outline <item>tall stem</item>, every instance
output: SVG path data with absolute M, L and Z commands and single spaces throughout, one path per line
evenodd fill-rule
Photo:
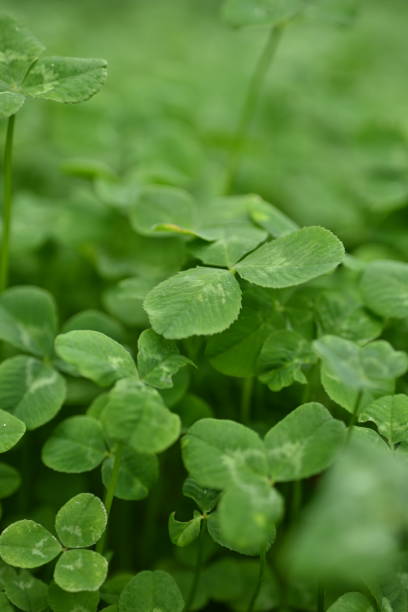
M 244 141 L 249 129 L 266 75 L 269 67 L 274 57 L 283 28 L 283 23 L 272 27 L 270 31 L 265 45 L 258 60 L 250 80 L 248 89 L 235 131 L 229 159 L 227 163 L 227 167 L 224 186 L 224 192 L 228 193 L 239 168 L 240 158 Z
M 3 227 L 0 254 L 0 292 L 6 288 L 8 280 L 9 256 L 10 233 L 12 210 L 13 189 L 12 180 L 12 166 L 13 146 L 15 115 L 13 115 L 8 118 L 4 156 L 4 173 L 3 204 L 2 213 Z
M 122 456 L 123 454 L 123 444 L 118 445 L 114 454 L 114 460 L 111 477 L 108 485 L 104 501 L 105 506 L 108 520 L 109 518 L 116 489 L 118 480 Z M 103 554 L 107 537 L 107 533 L 108 525 L 103 535 L 96 545 L 96 550 L 98 553 Z
M 354 427 L 358 419 L 359 410 L 362 397 L 362 392 L 363 391 L 359 390 L 356 398 L 352 414 L 349 422 L 347 435 L 347 439 L 349 440 L 351 436 Z
M 205 519 L 202 519 L 200 526 L 200 532 L 198 540 L 198 545 L 196 561 L 193 578 L 188 596 L 184 608 L 184 612 L 189 612 L 193 605 L 196 595 L 199 584 L 201 573 L 203 560 L 204 544 L 205 531 L 206 529 Z
M 266 548 L 260 553 L 259 564 L 259 568 L 258 577 L 255 589 L 252 596 L 247 609 L 247 612 L 254 612 L 256 602 L 259 595 L 263 580 L 265 570 L 266 562 Z
M 325 612 L 325 594 L 323 586 L 320 584 L 318 585 L 317 594 L 317 612 Z
M 32 481 L 33 476 L 32 457 L 31 453 L 32 447 L 32 438 L 33 432 L 28 432 L 26 434 L 21 442 L 20 455 L 20 467 L 23 480 L 19 492 L 19 512 L 22 517 L 26 516 L 29 511 L 32 488 L 30 484 Z
M 241 422 L 244 424 L 249 424 L 251 417 L 251 401 L 254 382 L 254 377 L 248 377 L 243 380 L 240 411 L 241 413 Z
M 163 502 L 163 484 L 166 480 L 165 470 L 166 466 L 161 460 L 160 464 L 159 479 L 151 490 L 146 501 L 143 522 L 144 527 L 141 536 L 139 553 L 142 564 L 145 568 L 149 568 L 154 560 L 154 554 L 157 544 L 157 525 L 159 521 L 159 515 Z

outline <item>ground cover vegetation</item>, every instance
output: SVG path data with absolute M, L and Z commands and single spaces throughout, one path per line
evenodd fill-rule
M 66 3 L 24 0 L 17 6 L 6 1 L 0 19 L 0 119 L 4 146 L 0 273 L 0 500 L 0 612 L 228 612 L 406 612 L 408 608 L 408 327 L 408 185 L 405 3 L 355 0 L 177 0 Z

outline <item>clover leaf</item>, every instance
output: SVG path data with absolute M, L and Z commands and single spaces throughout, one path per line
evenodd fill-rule
M 325 407 L 318 403 L 312 402 L 300 406 L 271 428 L 265 437 L 265 442 L 271 477 L 276 481 L 284 481 L 301 479 L 320 472 L 329 466 L 344 443 L 345 435 L 345 428 L 342 422 L 333 418 Z
M 42 566 L 55 558 L 62 550 L 61 546 L 56 538 L 43 526 L 33 521 L 24 519 L 13 523 L 3 531 L 0 537 L 0 554 L 4 561 L 15 567 L 26 568 L 34 568 Z
M 152 289 L 148 294 L 144 302 L 144 306 L 154 330 L 168 339 L 179 339 L 194 335 L 203 335 L 214 334 L 223 330 L 230 326 L 237 317 L 241 306 L 241 292 L 238 282 L 231 273 L 226 270 L 204 267 L 199 267 L 184 271 L 164 281 Z
M 137 359 L 138 369 L 141 378 L 147 383 L 154 387 L 161 389 L 169 388 L 173 386 L 173 377 L 179 370 L 187 365 L 192 364 L 191 360 L 180 354 L 180 352 L 175 342 L 164 339 L 152 330 L 146 330 L 139 336 L 138 345 L 138 355 Z
M 74 593 L 84 591 L 97 591 L 106 579 L 108 566 L 107 560 L 101 555 L 94 551 L 85 549 L 71 550 L 63 552 L 56 564 L 54 572 L 54 580 L 63 590 Z
M 27 29 L 16 22 L 13 18 L 6 16 L 0 16 L 0 51 L 1 55 L 0 70 L 0 118 L 7 118 L 16 113 L 23 105 L 27 97 L 42 98 L 65 103 L 75 103 L 85 101 L 97 93 L 105 80 L 107 73 L 105 60 L 62 57 L 41 57 L 45 47 Z
M 66 396 L 66 384 L 64 378 L 53 367 L 34 358 L 21 355 L 3 361 L 0 366 L 0 401 L 4 409 L 8 411 L 25 423 L 27 429 L 35 429 L 51 420 L 58 412 L 62 406 Z
M 179 589 L 173 578 L 167 573 L 160 570 L 154 571 L 143 571 L 130 580 L 120 595 L 118 608 L 119 612 L 154 612 L 157 610 L 164 612 L 182 612 L 184 606 L 184 602 Z
M 138 453 L 158 453 L 163 451 L 177 439 L 180 431 L 180 420 L 178 416 L 170 412 L 164 403 L 158 391 L 133 378 L 124 378 L 117 383 L 109 394 L 109 399 L 102 416 L 103 425 L 109 438 L 119 442 L 125 442 Z
M 99 540 L 105 530 L 107 522 L 107 516 L 105 507 L 98 497 L 89 493 L 81 493 L 72 498 L 57 512 L 55 523 L 56 531 L 60 540 L 65 547 L 74 548 L 78 548 L 91 546 Z
M 88 330 L 74 330 L 57 336 L 55 343 L 56 352 L 67 363 L 75 367 L 79 374 L 92 380 L 102 386 L 109 386 L 116 381 L 127 376 L 137 376 L 136 366 L 129 352 L 121 345 L 104 334 L 96 331 Z
M 26 429 L 25 424 L 19 419 L 3 410 L 0 410 L 0 452 L 5 452 L 15 446 L 24 434 Z

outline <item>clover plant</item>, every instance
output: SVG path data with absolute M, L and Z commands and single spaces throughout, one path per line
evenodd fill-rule
M 2 291 L 7 285 L 9 261 L 9 247 L 12 212 L 12 166 L 14 127 L 16 114 L 23 106 L 27 98 L 38 98 L 63 103 L 78 103 L 87 100 L 97 93 L 106 78 L 106 60 L 50 56 L 43 57 L 45 47 L 32 33 L 9 16 L 2 16 L 0 21 L 1 43 L 0 88 L 0 118 L 7 119 L 7 128 L 4 159 L 4 182 L 2 241 L 0 256 L 0 287 Z
M 319 218 L 307 223 L 289 207 L 247 178 L 245 168 L 256 148 L 250 132 L 261 109 L 262 89 L 283 32 L 296 23 L 290 46 L 303 24 L 317 21 L 326 33 L 327 9 L 323 0 L 223 0 L 217 27 L 232 38 L 253 31 L 267 40 L 247 84 L 240 83 L 241 100 L 228 101 L 238 116 L 237 126 L 221 135 L 205 134 L 205 155 L 189 136 L 196 126 L 189 92 L 178 83 L 177 95 L 157 84 L 165 112 L 149 98 L 149 87 L 137 89 L 127 67 L 119 111 L 105 101 L 77 119 L 83 136 L 104 124 L 96 139 L 100 149 L 107 138 L 114 162 L 87 158 L 87 144 L 77 139 L 77 124 L 67 112 L 65 138 L 72 132 L 77 158 L 62 160 L 58 172 L 34 189 L 17 162 L 17 198 L 13 208 L 12 164 L 15 118 L 28 98 L 65 103 L 85 102 L 100 90 L 106 78 L 106 60 L 45 56 L 43 44 L 11 16 L 0 16 L 0 116 L 5 126 L 0 277 L 0 451 L 7 461 L 0 461 L 0 612 L 216 612 L 405 612 L 408 608 L 407 508 L 408 504 L 408 267 L 403 239 L 389 257 L 389 218 L 408 202 L 400 180 L 382 192 L 355 180 L 380 215 L 367 210 L 363 239 L 352 238 Z M 350 26 L 357 2 L 339 0 L 330 7 L 332 20 Z M 130 85 L 142 100 L 143 112 L 133 114 Z M 222 155 L 208 161 L 216 139 L 222 140 Z M 136 144 L 127 133 L 134 124 L 141 135 Z M 407 232 L 399 216 L 391 232 Z M 329 75 L 337 92 L 344 76 Z M 341 196 L 351 198 L 351 186 L 345 184 Z M 51 143 L 44 137 L 38 146 L 45 150 Z M 299 176 L 292 164 L 293 189 Z M 184 95 L 189 111 L 178 106 Z

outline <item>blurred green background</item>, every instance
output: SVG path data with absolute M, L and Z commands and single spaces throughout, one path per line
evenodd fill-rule
M 4 0 L 4 10 L 21 20 L 47 45 L 47 53 L 103 57 L 109 61 L 109 80 L 101 93 L 85 105 L 66 106 L 43 102 L 28 103 L 18 116 L 15 154 L 19 195 L 14 226 L 14 281 L 43 284 L 53 291 L 66 291 L 66 283 L 82 274 L 89 279 L 65 303 L 67 314 L 98 303 L 94 289 L 87 294 L 86 287 L 104 287 L 112 281 L 134 275 L 134 255 L 123 255 L 124 234 L 117 245 L 121 221 L 100 202 L 113 197 L 103 176 L 117 175 L 118 185 L 169 184 L 190 190 L 204 205 L 220 191 L 233 135 L 253 68 L 268 35 L 267 27 L 231 28 L 220 17 L 221 0 L 89 0 L 66 2 L 59 0 Z M 285 31 L 244 146 L 240 170 L 232 189 L 234 193 L 256 193 L 281 208 L 301 224 L 320 224 L 335 231 L 351 251 L 356 248 L 363 257 L 389 256 L 395 259 L 408 257 L 408 242 L 405 235 L 408 197 L 407 103 L 408 95 L 408 40 L 406 34 L 408 6 L 404 0 L 315 0 L 305 15 Z M 97 188 L 72 174 L 96 175 Z M 120 197 L 117 188 L 114 194 L 117 210 Z M 58 260 L 54 273 L 51 263 Z

